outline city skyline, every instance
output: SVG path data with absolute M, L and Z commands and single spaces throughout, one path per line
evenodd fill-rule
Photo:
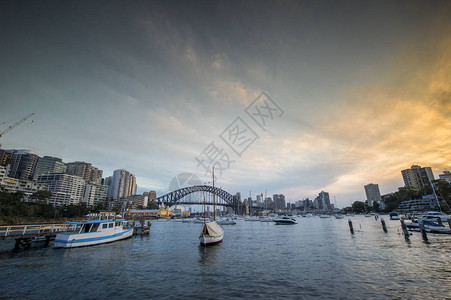
M 314 198 L 322 189 L 335 196 L 340 207 L 365 199 L 364 185 L 373 182 L 378 184 L 382 195 L 404 186 L 401 171 L 415 165 L 430 166 L 435 176 L 451 166 L 451 107 L 449 103 L 450 87 L 451 41 L 449 36 L 451 4 L 447 1 L 422 2 L 360 3 L 271 2 L 206 2 L 184 3 L 136 2 L 125 6 L 118 2 L 66 5 L 58 2 L 38 3 L 30 2 L 6 2 L 2 4 L 0 31 L 7 46 L 0 48 L 2 63 L 0 71 L 0 123 L 15 120 L 34 111 L 33 123 L 27 121 L 0 138 L 3 149 L 29 149 L 43 156 L 60 157 L 65 162 L 86 161 L 104 171 L 105 177 L 117 169 L 126 169 L 135 174 L 139 192 L 154 190 L 164 194 L 175 175 L 185 172 L 195 173 L 202 181 L 210 181 L 195 160 L 212 141 L 229 152 L 233 162 L 216 183 L 231 193 L 284 194 L 287 202 L 294 202 L 305 197 Z M 259 136 L 239 157 L 221 139 L 221 134 L 238 116 Z M 284 112 L 263 130 L 244 111 L 261 92 L 266 92 Z

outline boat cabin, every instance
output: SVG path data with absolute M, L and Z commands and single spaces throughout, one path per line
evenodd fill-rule
M 125 221 L 124 219 L 118 219 L 114 220 L 92 220 L 86 221 L 68 222 L 73 225 L 72 232 L 83 233 L 95 232 L 99 232 L 117 229 L 121 229 L 122 231 Z

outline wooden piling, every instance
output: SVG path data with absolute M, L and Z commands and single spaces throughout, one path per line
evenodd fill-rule
M 409 233 L 407 229 L 407 227 L 404 221 L 405 220 L 401 220 L 401 226 L 404 234 L 407 239 L 409 238 Z
M 354 234 L 354 231 L 351 219 L 349 217 L 348 222 L 351 234 Z
M 381 218 L 381 222 L 382 226 L 384 232 L 387 233 L 386 223 L 385 222 L 384 218 Z
M 448 223 L 450 230 L 451 228 L 451 218 L 448 218 Z
M 427 241 L 428 239 L 426 231 L 422 220 L 417 221 L 419 222 L 419 226 L 422 236 L 423 240 Z
M 442 221 L 440 217 L 438 217 L 437 220 L 438 224 L 443 225 Z

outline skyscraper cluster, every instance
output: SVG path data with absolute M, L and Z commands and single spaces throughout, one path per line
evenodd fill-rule
M 66 163 L 60 158 L 48 156 L 41 157 L 35 152 L 28 150 L 18 150 L 14 149 L 8 150 L 0 149 L 0 188 L 9 192 L 24 192 L 27 201 L 28 196 L 39 190 L 48 190 L 52 192 L 52 196 L 49 202 L 55 206 L 84 203 L 88 206 L 94 206 L 100 203 L 106 203 L 107 199 L 116 206 L 120 207 L 123 203 L 113 203 L 127 201 L 127 198 L 136 194 L 137 185 L 135 175 L 126 170 L 122 169 L 114 171 L 113 175 L 103 179 L 103 171 L 87 162 L 81 161 L 77 161 Z

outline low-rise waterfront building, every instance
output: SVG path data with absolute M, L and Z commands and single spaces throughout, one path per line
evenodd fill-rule
M 433 210 L 438 208 L 438 205 L 434 195 L 425 195 L 420 199 L 416 199 L 404 201 L 402 201 L 398 207 L 399 212 L 400 211 L 422 211 Z

